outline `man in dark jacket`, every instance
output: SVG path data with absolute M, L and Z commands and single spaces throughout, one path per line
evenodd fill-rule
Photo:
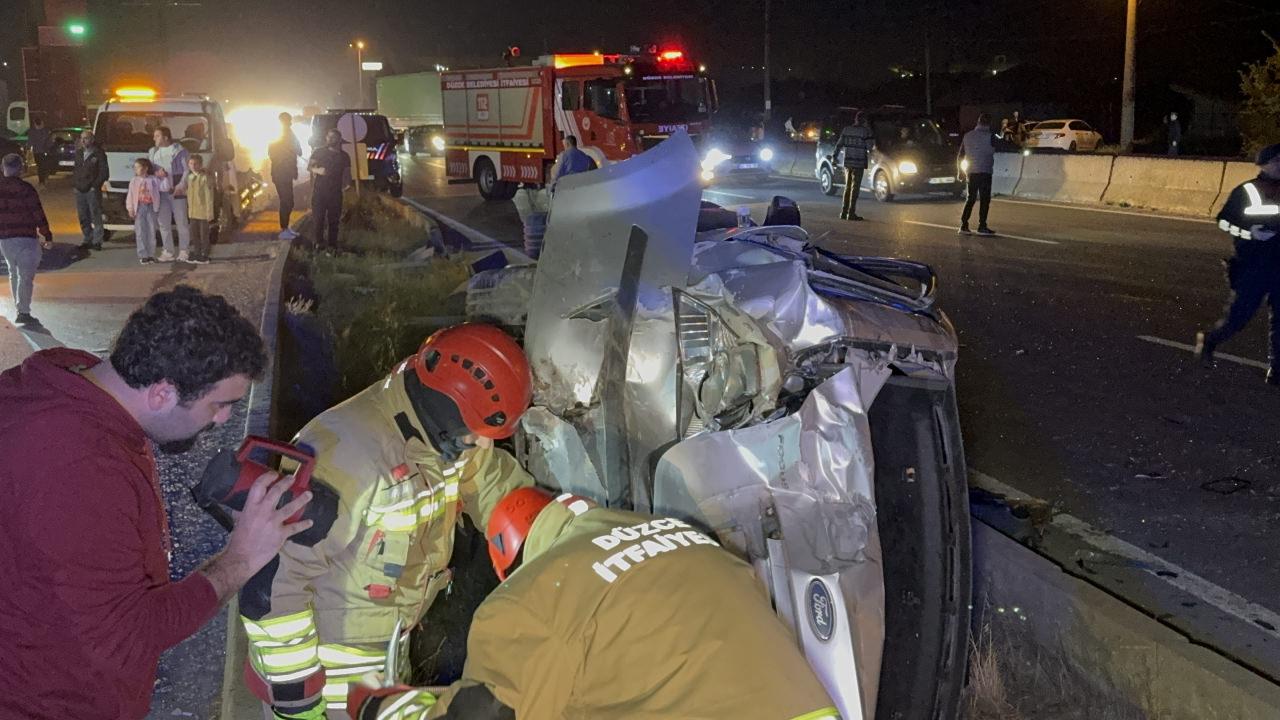
M 1211 331 L 1196 334 L 1196 351 L 1203 362 L 1212 363 L 1216 347 L 1244 328 L 1265 299 L 1270 303 L 1270 366 L 1266 375 L 1267 384 L 1280 387 L 1280 236 L 1280 158 L 1280 144 L 1273 144 L 1261 150 L 1255 160 L 1260 170 L 1258 177 L 1235 187 L 1217 218 L 1220 228 L 1232 237 L 1236 253 L 1227 262 L 1228 281 L 1232 291 L 1225 316 Z
M 43 118 L 37 118 L 28 132 L 28 144 L 33 154 L 37 170 L 39 185 L 44 186 L 50 170 L 49 165 L 50 161 L 49 154 L 52 149 L 52 135 L 45 125 Z
M 196 632 L 251 577 L 275 557 L 287 539 L 310 526 L 310 521 L 287 522 L 310 498 L 309 492 L 276 509 L 291 480 L 268 472 L 256 480 L 223 552 L 178 582 L 170 580 L 168 519 L 149 440 L 165 451 L 188 449 L 203 430 L 226 422 L 266 363 L 266 352 L 256 329 L 222 298 L 183 286 L 155 295 L 129 317 L 107 360 L 79 350 L 61 348 L 37 352 L 0 375 L 0 548 L 0 718 L 140 720 L 148 714 L 160 653 Z
M 321 248 L 336 248 L 338 244 L 339 223 L 342 210 L 342 193 L 351 182 L 351 157 L 342 149 L 343 137 L 337 129 L 327 131 L 325 146 L 314 151 L 309 162 L 308 169 L 312 175 L 313 194 L 312 199 L 313 215 L 316 237 L 316 247 Z
M 852 124 L 844 128 L 833 152 L 835 159 L 843 165 L 846 174 L 844 195 L 841 219 L 859 221 L 865 219 L 856 214 L 856 205 L 863 177 L 868 165 L 869 153 L 874 143 L 874 136 L 863 113 L 859 111 L 855 116 Z
M 271 178 L 279 199 L 279 210 L 280 238 L 286 240 L 294 240 L 297 236 L 290 228 L 290 217 L 295 205 L 294 192 L 294 183 L 298 176 L 297 165 L 298 159 L 301 155 L 301 148 L 292 128 L 293 119 L 291 113 L 283 112 L 278 116 L 281 126 L 281 135 L 269 145 L 268 152 L 271 165 Z
M 4 176 L 0 180 L 0 251 L 7 265 L 11 289 L 17 312 L 14 322 L 19 325 L 36 324 L 36 320 L 30 313 L 34 279 L 41 258 L 41 250 L 52 247 L 52 236 L 37 190 L 20 178 L 26 163 L 20 155 L 9 154 L 0 161 Z M 37 231 L 44 237 L 43 241 L 37 240 Z
M 101 250 L 105 233 L 104 218 L 102 208 L 102 193 L 110 174 L 107 157 L 102 148 L 96 144 L 94 133 L 90 130 L 86 130 L 81 133 L 80 146 L 76 152 L 72 179 L 75 192 L 76 206 L 83 237 L 81 249 Z

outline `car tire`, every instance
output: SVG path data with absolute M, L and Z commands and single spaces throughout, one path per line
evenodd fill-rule
M 819 171 L 818 179 L 822 192 L 828 196 L 834 196 L 836 193 L 836 187 L 833 169 L 829 166 L 824 164 Z
M 882 170 L 878 170 L 873 177 L 873 195 L 877 201 L 886 203 L 894 201 L 894 196 L 888 175 Z
M 1072 141 L 1069 146 L 1068 148 L 1068 152 L 1076 152 L 1078 147 L 1076 142 Z
M 889 379 L 868 412 L 874 453 L 877 518 L 885 581 L 885 631 L 876 720 L 930 720 L 959 717 L 969 644 L 972 561 L 967 475 L 953 385 L 898 376 Z

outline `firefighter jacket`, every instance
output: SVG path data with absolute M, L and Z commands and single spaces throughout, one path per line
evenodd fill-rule
M 448 568 L 459 509 L 466 510 L 478 527 L 485 528 L 491 508 L 507 493 L 533 481 L 507 452 L 487 446 L 468 449 L 454 462 L 447 462 L 430 444 L 405 389 L 404 365 L 399 371 L 315 418 L 300 431 L 294 442 L 312 449 L 318 461 L 313 476 L 331 486 L 340 497 L 338 516 L 327 536 L 310 548 L 288 542 L 268 571 L 257 576 L 241 593 L 240 610 L 249 644 L 246 678 L 256 695 L 287 717 L 323 718 L 326 705 L 331 718 L 344 718 L 347 685 L 368 671 L 382 671 L 389 640 L 399 619 L 403 624 L 400 658 L 404 659 L 409 632 L 451 578 Z M 388 673 L 397 675 L 407 664 Z
M 1260 174 L 1257 178 L 1241 184 L 1232 191 L 1217 217 L 1219 228 L 1230 234 L 1238 246 L 1240 241 L 1261 240 L 1270 240 L 1276 232 L 1280 232 L 1280 180 Z M 1262 230 L 1255 236 L 1255 228 Z
M 604 509 L 572 509 L 554 502 L 537 517 L 524 546 L 524 563 L 482 603 L 472 622 L 464 677 L 436 701 L 423 690 L 384 698 L 360 715 L 387 720 L 511 718 L 522 720 L 669 720 L 673 718 L 787 720 L 839 719 L 832 701 L 802 655 L 793 636 L 774 613 L 769 598 L 750 567 L 718 546 L 714 540 L 682 521 Z

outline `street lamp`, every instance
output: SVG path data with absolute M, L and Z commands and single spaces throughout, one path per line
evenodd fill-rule
M 357 69 L 358 91 L 359 95 L 358 106 L 363 107 L 364 103 L 363 94 L 363 63 L 362 54 L 366 46 L 364 40 L 357 40 L 349 44 L 349 47 L 355 48 L 357 53 Z

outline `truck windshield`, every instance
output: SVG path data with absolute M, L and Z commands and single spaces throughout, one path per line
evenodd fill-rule
M 207 115 L 179 113 L 152 112 L 141 110 L 124 112 L 110 111 L 99 114 L 96 120 L 95 136 L 105 151 L 113 152 L 145 152 L 154 146 L 153 134 L 156 128 L 166 125 L 171 131 L 174 139 L 179 142 L 190 152 L 207 152 L 211 149 L 209 128 L 210 120 Z
M 626 84 L 625 88 L 630 121 L 634 123 L 685 123 L 704 118 L 708 111 L 704 81 L 694 75 L 668 75 L 664 76 L 647 76 Z

